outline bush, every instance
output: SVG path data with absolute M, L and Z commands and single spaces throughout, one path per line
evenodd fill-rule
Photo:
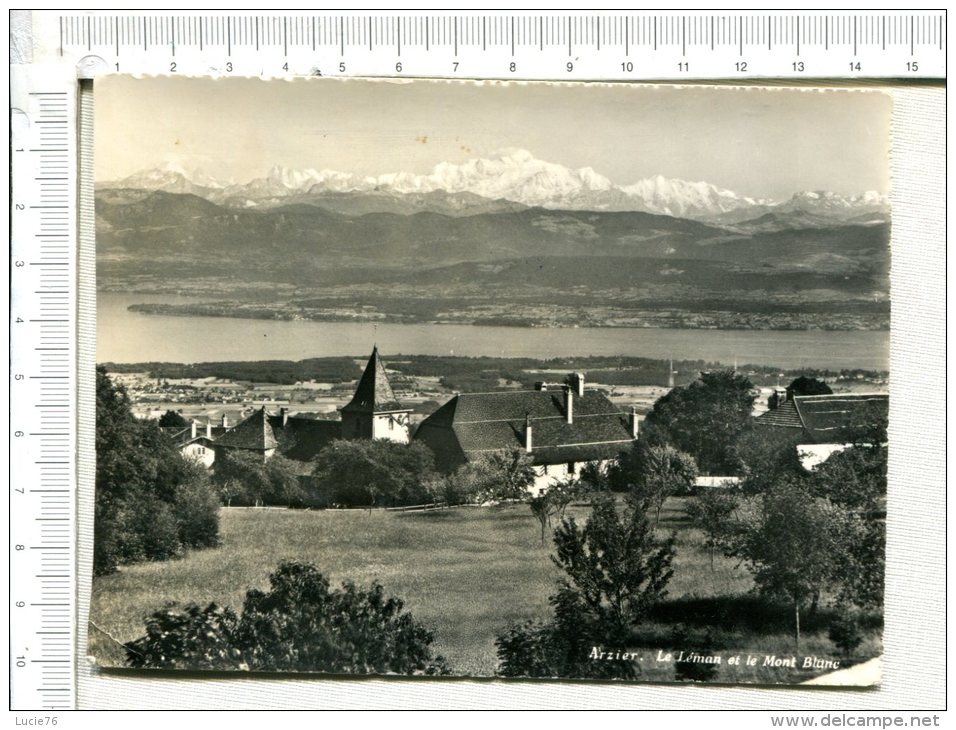
M 849 658 L 850 654 L 862 643 L 863 634 L 859 618 L 848 606 L 845 605 L 838 607 L 839 615 L 830 625 L 828 636 L 835 646 L 843 652 L 845 657 Z
M 241 616 L 212 604 L 203 610 L 194 604 L 181 609 L 168 608 L 154 613 L 146 623 L 147 635 L 125 645 L 128 665 L 139 668 L 194 669 L 243 669 L 257 671 L 294 671 L 372 674 L 437 675 L 450 673 L 443 657 L 431 655 L 432 634 L 405 611 L 401 599 L 385 596 L 383 587 L 376 583 L 364 590 L 347 581 L 340 590 L 331 590 L 328 581 L 311 565 L 295 561 L 282 562 L 270 577 L 270 591 L 248 590 Z
M 183 484 L 177 489 L 174 506 L 174 515 L 178 526 L 179 540 L 183 546 L 191 548 L 216 547 L 219 543 L 219 501 L 216 495 L 209 487 L 208 482 L 204 479 Z

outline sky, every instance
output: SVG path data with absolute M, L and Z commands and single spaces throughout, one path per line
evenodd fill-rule
M 328 79 L 297 80 L 146 78 L 109 76 L 95 81 L 96 180 L 116 180 L 140 170 L 172 163 L 219 178 L 242 182 L 265 175 L 272 166 L 337 170 L 365 175 L 399 172 L 427 173 L 439 162 L 459 163 L 512 148 L 526 149 L 540 159 L 574 168 L 590 167 L 621 186 L 655 175 L 706 182 L 752 197 L 782 198 L 803 190 L 825 190 L 852 195 L 870 190 L 889 193 L 890 96 L 875 91 L 650 87 L 631 84 L 566 84 L 436 81 L 393 82 Z

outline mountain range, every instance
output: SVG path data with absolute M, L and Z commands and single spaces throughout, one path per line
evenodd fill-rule
M 659 175 L 624 185 L 616 184 L 590 167 L 575 169 L 538 159 L 526 150 L 509 150 L 497 157 L 472 159 L 460 164 L 439 162 L 428 175 L 400 172 L 368 177 L 334 170 L 296 169 L 275 166 L 264 176 L 244 183 L 217 180 L 199 171 L 190 171 L 174 164 L 135 173 L 123 179 L 97 183 L 98 190 L 142 190 L 195 195 L 228 208 L 265 209 L 302 203 L 349 215 L 432 212 L 448 216 L 466 216 L 539 207 L 550 210 L 652 213 L 725 226 L 756 226 L 763 231 L 800 227 L 817 228 L 850 223 L 863 225 L 886 223 L 889 218 L 887 197 L 872 191 L 853 196 L 824 191 L 804 191 L 782 200 L 751 198 L 707 183 L 665 178 Z
M 748 198 L 709 184 L 656 177 L 620 186 L 590 168 L 574 170 L 514 150 L 497 158 L 438 164 L 428 175 L 398 173 L 366 178 L 335 171 L 272 169 L 266 176 L 238 184 L 169 165 L 96 186 L 97 272 L 101 289 L 184 294 L 202 298 L 202 304 L 161 305 L 162 313 L 261 317 L 430 322 L 518 321 L 527 325 L 728 327 L 774 329 L 808 328 L 871 329 L 889 326 L 889 213 L 885 197 L 873 192 L 851 197 L 830 192 L 800 192 L 782 201 Z

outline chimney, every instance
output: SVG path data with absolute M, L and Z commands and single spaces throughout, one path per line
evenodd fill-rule
M 538 381 L 534 383 L 534 389 L 537 391 L 547 391 L 547 383 L 543 381 Z
M 565 411 L 566 421 L 569 425 L 573 423 L 573 412 L 574 390 L 571 386 L 564 386 Z
M 525 450 L 528 454 L 532 452 L 532 427 L 530 414 L 527 414 L 526 417 L 524 430 Z
M 629 416 L 629 426 L 632 439 L 636 440 L 639 436 L 639 422 L 636 407 L 632 406 Z
M 197 437 L 197 424 L 195 420 L 191 420 L 191 438 L 194 439 Z
M 205 434 L 206 438 L 211 440 L 212 438 L 212 427 L 211 422 L 207 421 L 206 425 Z
M 280 407 L 280 414 L 282 418 L 282 426 L 285 427 L 288 421 L 288 409 L 285 407 Z
M 578 397 L 583 397 L 584 393 L 584 389 L 585 377 L 583 373 L 578 372 L 576 373 L 571 373 L 568 378 L 568 381 L 571 387 L 575 392 Z
M 226 414 L 224 412 L 221 417 L 221 426 L 224 428 L 228 428 L 229 424 L 228 418 Z

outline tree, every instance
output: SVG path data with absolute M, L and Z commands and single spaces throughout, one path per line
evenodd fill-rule
M 704 533 L 705 538 L 704 543 L 710 553 L 710 561 L 713 572 L 715 565 L 715 557 L 717 550 L 725 546 L 733 532 L 733 516 L 738 505 L 738 496 L 732 491 L 721 489 L 706 489 L 687 503 L 686 512 L 693 525 Z
M 490 452 L 471 459 L 457 470 L 452 476 L 460 493 L 469 495 L 469 500 L 481 503 L 493 502 L 524 501 L 530 497 L 529 492 L 535 481 L 535 472 L 531 456 L 521 449 Z
M 565 480 L 557 482 L 528 500 L 531 511 L 540 524 L 541 528 L 541 544 L 545 545 L 546 528 L 550 527 L 552 518 L 557 515 L 563 518 L 565 510 L 572 500 L 580 493 L 581 489 L 579 482 L 573 476 Z
M 800 434 L 792 434 L 793 429 L 785 429 L 761 426 L 753 423 L 740 433 L 735 447 L 736 459 L 740 465 L 741 491 L 748 494 L 757 494 L 772 490 L 774 485 L 783 479 L 799 479 L 805 476 L 796 447 L 801 440 Z
M 494 501 L 523 500 L 527 498 L 529 489 L 534 485 L 536 476 L 531 456 L 522 449 L 514 449 L 507 451 L 497 451 L 489 453 L 482 458 L 486 465 L 491 478 L 488 491 L 479 497 L 484 497 L 484 501 Z
M 697 476 L 697 469 L 692 457 L 668 445 L 654 446 L 639 443 L 632 449 L 632 453 L 612 467 L 615 472 L 615 480 L 627 485 L 629 496 L 644 508 L 653 508 L 655 512 L 655 527 L 659 524 L 663 504 L 668 497 L 678 494 L 689 494 L 695 487 Z
M 258 453 L 237 450 L 225 450 L 216 459 L 213 482 L 220 497 L 228 505 L 233 503 L 254 506 L 268 505 L 283 506 L 295 506 L 301 503 L 305 495 L 300 483 L 295 462 L 277 453 L 265 461 Z
M 887 448 L 880 446 L 854 446 L 833 454 L 813 471 L 808 480 L 810 490 L 816 495 L 865 514 L 882 512 L 885 508 L 887 484 Z
M 882 607 L 884 598 L 886 525 L 884 520 L 887 483 L 887 448 L 882 445 L 869 444 L 854 446 L 832 455 L 808 477 L 809 490 L 816 496 L 828 499 L 847 511 L 858 526 L 856 535 L 845 547 L 842 571 L 841 601 L 863 607 Z
M 793 606 L 795 643 L 799 650 L 801 608 L 809 601 L 814 609 L 823 589 L 839 584 L 847 546 L 859 536 L 859 524 L 849 513 L 825 499 L 814 498 L 799 482 L 790 481 L 779 484 L 774 490 L 752 500 L 735 537 L 731 552 L 746 561 L 759 591 L 768 595 L 788 598 Z
M 218 543 L 218 501 L 212 498 L 205 472 L 190 459 L 185 458 L 154 422 L 143 422 L 133 416 L 128 395 L 123 387 L 112 382 L 104 368 L 98 366 L 96 376 L 96 452 L 97 456 L 94 535 L 94 573 L 98 575 L 114 571 L 119 564 L 168 559 L 180 555 L 185 549 L 208 547 Z
M 658 541 L 644 513 L 640 509 L 626 508 L 620 514 L 612 499 L 602 499 L 596 503 L 584 527 L 579 527 L 573 517 L 564 519 L 554 534 L 556 553 L 552 558 L 566 576 L 550 599 L 554 616 L 549 622 L 529 622 L 511 627 L 496 638 L 499 661 L 498 673 L 503 676 L 539 676 L 629 678 L 637 673 L 636 663 L 626 657 L 605 661 L 594 661 L 590 654 L 595 646 L 626 646 L 632 629 L 646 614 L 650 607 L 666 595 L 666 586 L 672 575 L 671 565 L 675 555 L 675 537 Z
M 180 414 L 172 410 L 168 410 L 159 418 L 158 425 L 162 428 L 184 428 L 189 427 L 190 423 Z
M 815 378 L 807 376 L 800 376 L 795 379 L 787 386 L 786 391 L 788 400 L 796 396 L 819 395 L 829 395 L 833 393 L 832 389 L 824 382 Z
M 658 541 L 643 510 L 631 507 L 620 515 L 612 499 L 605 499 L 596 504 L 583 528 L 579 528 L 573 517 L 564 519 L 554 533 L 556 552 L 552 559 L 568 576 L 562 586 L 580 598 L 593 623 L 605 631 L 609 641 L 615 637 L 625 639 L 630 627 L 645 615 L 648 609 L 666 595 L 666 586 L 673 573 L 671 565 L 676 553 L 674 536 Z
M 449 673 L 443 657 L 432 655 L 433 634 L 406 612 L 402 600 L 386 596 L 381 585 L 375 583 L 365 590 L 348 581 L 335 591 L 313 565 L 287 560 L 270 575 L 270 591 L 248 590 L 240 617 L 232 611 L 211 605 L 203 609 L 192 603 L 183 609 L 169 608 L 155 612 L 146 622 L 146 635 L 125 645 L 128 665 L 138 668 L 189 669 L 239 669 L 257 671 L 297 671 L 371 674 L 435 675 Z
M 654 445 L 669 444 L 691 455 L 702 473 L 720 475 L 736 474 L 740 468 L 734 447 L 740 434 L 750 422 L 755 398 L 752 385 L 747 378 L 731 371 L 717 371 L 701 374 L 700 378 L 689 385 L 674 388 L 657 400 L 644 421 L 642 439 Z
M 579 479 L 582 491 L 593 494 L 597 494 L 609 491 L 611 487 L 609 479 L 608 470 L 598 463 L 594 462 L 586 462 L 582 467 L 579 474 Z
M 403 444 L 385 440 L 337 440 L 322 449 L 314 459 L 313 476 L 320 488 L 328 493 L 333 503 L 355 506 L 392 506 L 417 504 L 431 499 L 427 486 L 435 479 L 433 452 L 421 443 Z

